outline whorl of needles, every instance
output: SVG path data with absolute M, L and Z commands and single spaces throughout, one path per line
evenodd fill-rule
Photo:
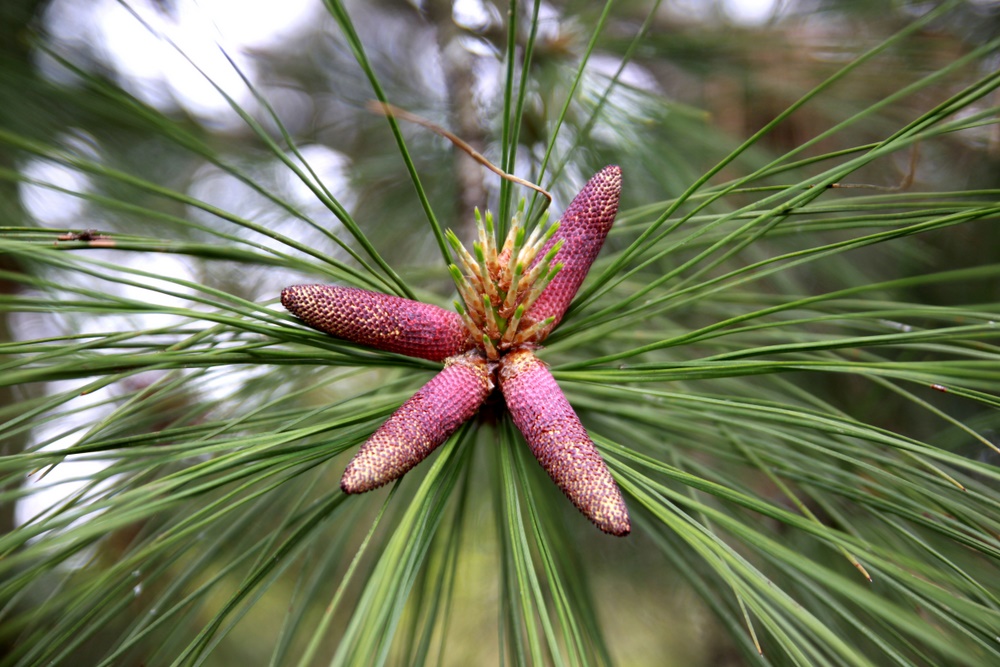
M 477 209 L 475 213 L 479 239 L 474 242 L 472 254 L 462 245 L 455 234 L 449 230 L 446 235 L 458 258 L 458 263 L 449 267 L 462 302 L 455 301 L 455 306 L 477 344 L 491 360 L 497 360 L 503 351 L 530 342 L 553 321 L 553 317 L 522 329 L 520 325 L 523 314 L 528 311 L 561 268 L 563 264 L 551 262 L 562 246 L 561 240 L 554 244 L 540 261 L 535 263 L 536 256 L 558 230 L 559 222 L 546 226 L 545 216 L 529 236 L 523 227 L 524 207 L 523 200 L 512 220 L 509 233 L 502 246 L 498 246 L 492 215 L 488 210 L 484 217 Z

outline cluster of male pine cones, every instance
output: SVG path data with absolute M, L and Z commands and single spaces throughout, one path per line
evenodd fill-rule
M 621 169 L 609 165 L 594 175 L 569 205 L 560 221 L 542 232 L 542 224 L 529 236 L 516 216 L 503 246 L 496 243 L 491 216 L 477 217 L 480 235 L 470 254 L 449 234 L 462 266 L 451 266 L 464 305 L 456 303 L 456 312 L 412 300 L 356 288 L 325 285 L 293 285 L 282 290 L 281 303 L 306 324 L 334 336 L 374 348 L 445 363 L 444 369 L 399 407 L 361 447 L 344 472 L 340 485 L 345 493 L 362 493 L 399 478 L 428 455 L 477 412 L 497 385 L 513 420 L 539 463 L 575 506 L 604 532 L 624 537 L 631 531 L 630 519 L 620 491 L 583 425 L 546 366 L 533 352 L 560 322 L 600 250 L 617 213 L 621 190 Z

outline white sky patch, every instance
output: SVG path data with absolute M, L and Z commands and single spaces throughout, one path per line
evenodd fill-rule
M 71 193 L 85 194 L 91 190 L 91 181 L 88 175 L 71 167 L 41 158 L 32 158 L 23 163 L 20 170 L 24 177 L 39 183 L 19 182 L 19 192 L 22 203 L 29 214 L 43 226 L 83 229 L 96 227 L 96 223 L 82 218 L 88 208 L 86 199 Z M 66 153 L 94 161 L 100 161 L 96 140 L 89 134 L 77 129 L 71 129 L 54 139 L 54 145 L 60 146 Z
M 87 205 L 86 199 L 39 184 L 21 182 L 19 186 L 21 202 L 29 214 L 42 225 L 51 227 L 88 228 L 94 226 L 81 219 Z M 65 166 L 42 159 L 31 159 L 20 169 L 25 178 L 48 184 L 73 192 L 85 193 L 90 190 L 90 180 L 85 174 Z
M 226 129 L 240 127 L 242 122 L 216 87 L 222 90 L 244 108 L 252 104 L 252 95 L 216 44 L 218 36 L 212 23 L 206 16 L 178 10 L 178 22 L 171 22 L 161 14 L 138 3 L 130 4 L 150 26 L 148 30 L 124 7 L 114 3 L 96 12 L 102 48 L 109 63 L 124 76 L 124 85 L 134 82 L 137 93 L 153 104 L 157 103 L 155 90 L 166 87 L 174 100 L 205 123 Z M 227 51 L 239 68 L 252 80 L 254 73 L 253 64 L 237 49 Z M 188 16 L 187 20 L 181 21 L 181 16 Z
M 353 194 L 349 186 L 347 173 L 350 166 L 350 159 L 340 152 L 319 143 L 299 147 L 299 151 L 320 182 L 345 208 L 350 209 L 354 199 Z M 282 163 L 275 162 L 276 177 L 282 185 L 282 191 L 289 201 L 310 215 L 319 217 L 329 215 L 329 211 L 305 182 Z M 308 177 L 308 171 L 303 168 Z
M 727 16 L 734 22 L 746 26 L 755 26 L 765 24 L 774 17 L 779 5 L 779 0 L 722 0 Z
M 279 46 L 299 32 L 313 27 L 323 6 L 314 0 L 285 0 L 279 3 L 268 0 L 177 0 L 174 11 L 167 13 L 160 11 L 153 0 L 130 0 L 125 7 L 116 0 L 56 0 L 46 13 L 46 24 L 56 41 L 89 48 L 102 61 L 120 75 L 122 86 L 146 102 L 164 111 L 182 107 L 207 125 L 228 131 L 243 128 L 243 122 L 216 88 L 220 88 L 244 109 L 252 111 L 257 107 L 251 93 L 220 49 L 220 44 L 242 73 L 253 82 L 256 74 L 250 52 Z
M 264 190 L 285 202 L 317 226 L 305 225 L 301 219 L 269 199 L 224 169 L 207 163 L 198 168 L 188 189 L 189 195 L 216 208 L 233 214 L 273 232 L 292 235 L 296 241 L 330 256 L 346 259 L 346 253 L 328 237 L 327 233 L 343 235 L 342 223 L 305 182 L 275 156 L 267 164 L 249 166 L 245 174 Z M 356 204 L 356 193 L 350 184 L 351 160 L 341 152 L 320 144 L 307 144 L 297 148 L 316 176 L 314 180 L 295 155 L 287 155 L 311 181 L 318 180 L 347 211 L 351 211 Z M 194 207 L 188 207 L 188 217 L 260 245 L 295 255 L 301 253 L 279 240 L 238 225 L 222 223 L 211 214 Z M 277 267 L 269 267 L 265 278 L 259 274 L 248 275 L 243 287 L 251 298 L 255 294 L 262 299 L 274 298 L 282 285 L 303 281 L 300 273 Z M 239 271 L 243 268 L 236 264 L 231 270 Z
M 659 92 L 659 86 L 654 76 L 644 67 L 634 62 L 626 63 L 618 78 L 618 82 L 627 86 L 652 92 Z M 621 58 L 598 54 L 594 54 L 589 60 L 588 66 L 594 70 L 610 78 L 616 74 L 621 64 Z
M 264 195 L 256 191 L 231 173 L 213 164 L 207 163 L 197 169 L 192 176 L 188 192 L 192 197 L 213 207 L 244 219 L 267 225 L 269 211 L 273 215 L 274 204 L 270 203 Z M 188 206 L 188 216 L 192 219 L 202 221 L 209 226 L 221 229 L 227 233 L 245 236 L 252 233 L 243 231 L 234 223 L 230 225 L 222 222 L 215 216 L 192 206 Z M 252 179 L 258 182 L 265 191 L 274 184 L 260 181 L 256 174 L 246 174 Z
M 178 25 L 182 27 L 210 19 L 227 42 L 243 50 L 262 50 L 280 46 L 297 33 L 313 26 L 318 18 L 324 14 L 323 3 L 315 0 L 235 0 L 183 0 L 177 3 Z
M 477 31 L 485 30 L 495 19 L 494 13 L 489 10 L 480 0 L 456 0 L 453 5 L 452 13 L 453 19 L 457 25 L 468 30 Z
M 311 237 L 300 222 L 291 222 L 294 216 L 229 172 L 212 164 L 204 164 L 193 176 L 189 190 L 191 196 L 212 206 L 273 230 L 280 231 L 288 224 L 294 224 L 297 239 L 306 243 L 321 242 L 321 236 Z M 264 190 L 287 202 L 308 218 L 332 230 L 340 224 L 333 214 L 307 184 L 278 158 L 274 158 L 265 168 L 256 167 L 246 174 Z M 344 208 L 350 210 L 356 200 L 349 181 L 350 160 L 341 152 L 320 144 L 298 146 L 299 152 L 315 175 L 315 179 L 295 155 L 288 155 L 310 181 L 318 180 Z M 265 236 L 259 235 L 233 224 L 222 227 L 228 232 L 288 251 L 288 247 Z M 209 213 L 190 207 L 189 216 L 217 227 L 219 222 Z
M 346 233 L 340 220 L 302 179 L 276 158 L 273 164 L 273 176 L 279 196 L 316 224 L 318 228 L 306 227 L 290 214 L 284 213 L 282 219 L 274 223 L 273 228 L 277 231 L 293 231 L 297 240 L 328 255 L 347 260 L 347 253 L 326 236 L 326 232 L 341 236 Z M 352 163 L 346 155 L 320 143 L 297 147 L 304 159 L 315 174 L 315 178 L 302 168 L 309 180 L 318 180 L 340 205 L 350 214 L 356 203 L 356 193 L 351 186 L 349 173 Z M 278 272 L 269 271 L 269 280 L 278 278 Z M 283 251 L 290 252 L 291 248 L 283 247 Z M 299 162 L 295 156 L 291 155 L 292 160 Z
M 24 485 L 29 495 L 18 501 L 15 510 L 15 519 L 19 526 L 42 513 L 58 506 L 90 484 L 89 479 L 100 474 L 108 465 L 102 461 L 92 461 L 66 460 L 51 468 L 47 468 L 27 478 Z M 59 451 L 75 445 L 90 426 L 109 414 L 113 408 L 110 404 L 98 405 L 110 397 L 110 389 L 106 387 L 89 394 L 77 395 L 59 409 L 65 413 L 56 420 L 40 422 L 33 430 L 33 441 L 38 442 L 53 440 L 43 449 L 47 451 Z M 79 382 L 60 381 L 47 384 L 46 394 L 50 396 L 63 392 L 77 390 Z
M 143 283 L 143 287 L 117 283 L 113 284 L 120 296 L 146 304 L 166 307 L 191 308 L 193 304 L 185 297 L 193 291 L 189 288 L 162 278 L 139 276 L 128 274 L 128 278 L 136 282 Z M 119 253 L 115 256 L 119 265 L 156 274 L 165 277 L 193 282 L 197 281 L 188 264 L 183 258 L 168 254 L 159 255 L 152 262 L 147 254 L 129 253 L 125 254 Z M 175 326 L 189 319 L 178 315 L 163 313 L 141 313 L 127 315 L 128 322 L 121 322 L 120 328 L 103 330 L 118 330 L 143 329 Z M 165 292 L 174 292 L 176 296 Z
M 537 35 L 540 40 L 558 40 L 561 34 L 563 18 L 559 11 L 550 4 L 544 2 L 539 5 Z

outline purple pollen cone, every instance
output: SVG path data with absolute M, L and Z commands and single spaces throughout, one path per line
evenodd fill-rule
M 565 240 L 563 245 L 552 261 L 564 265 L 525 316 L 525 321 L 529 324 L 543 321 L 550 317 L 555 319 L 538 337 L 535 342 L 539 343 L 558 325 L 584 280 L 590 268 L 600 251 L 617 214 L 622 186 L 622 171 L 617 165 L 609 165 L 594 175 L 572 201 L 564 213 L 557 231 L 538 254 L 543 257 L 559 240 Z
M 579 510 L 604 532 L 619 536 L 628 535 L 631 529 L 629 515 L 618 487 L 582 424 L 544 363 L 529 350 L 521 348 L 510 352 L 501 359 L 499 369 L 499 384 L 514 422 L 525 438 L 533 454 L 551 478 Z
M 285 308 L 312 327 L 336 337 L 382 350 L 435 361 L 441 361 L 472 347 L 466 327 L 458 314 L 433 305 L 358 288 L 315 284 L 289 286 L 282 291 L 281 300 Z
M 341 487 L 345 493 L 361 493 L 379 487 L 400 477 L 424 459 L 466 421 L 476 413 L 493 388 L 486 359 L 476 350 L 447 359 L 444 369 L 397 409 L 383 425 L 365 442 L 346 468 L 341 481 Z

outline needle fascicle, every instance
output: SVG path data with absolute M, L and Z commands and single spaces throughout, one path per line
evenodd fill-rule
M 553 264 L 553 260 L 563 245 L 563 238 L 549 246 L 541 260 L 535 261 L 559 229 L 558 221 L 544 228 L 538 226 L 528 235 L 523 225 L 524 205 L 523 200 L 511 222 L 510 229 L 502 245 L 497 242 L 493 215 L 488 211 L 482 214 L 476 209 L 477 240 L 472 245 L 472 253 L 463 247 L 454 233 L 449 231 L 446 236 L 457 257 L 457 262 L 449 267 L 464 306 L 459 312 L 474 341 L 482 341 L 481 349 L 490 360 L 498 360 L 504 351 L 530 340 L 530 335 L 519 330 L 523 316 L 559 271 L 563 264 Z M 538 332 L 545 326 L 545 322 L 531 323 L 530 332 Z
M 474 243 L 473 248 L 478 268 L 483 280 L 484 289 L 483 294 L 488 297 L 491 303 L 499 301 L 498 294 L 498 288 L 496 281 L 495 274 L 489 271 L 487 253 L 484 249 L 483 245 Z
M 487 335 L 483 333 L 482 339 L 484 351 L 486 352 L 487 356 L 490 360 L 495 360 L 499 359 L 499 354 L 491 338 Z
M 513 268 L 512 273 L 508 287 L 507 296 L 504 302 L 501 312 L 508 315 L 516 305 L 520 282 L 523 272 L 524 267 L 522 263 L 517 263 Z
M 526 310 L 530 308 L 539 298 L 546 287 L 564 266 L 560 263 L 552 266 L 540 279 L 535 281 L 531 289 L 522 302 Z
M 460 263 L 468 280 L 469 286 L 476 291 L 482 291 L 483 287 L 482 279 L 479 273 L 475 259 L 471 256 L 456 236 L 451 230 L 446 230 L 446 238 L 455 250 Z
M 539 278 L 547 274 L 550 268 L 551 261 L 562 245 L 564 240 L 560 239 L 546 255 L 543 259 L 534 266 L 527 274 L 524 279 L 527 284 L 531 285 L 535 285 Z
M 529 341 L 535 340 L 540 332 L 545 330 L 553 325 L 555 321 L 555 317 L 550 317 L 545 320 L 536 323 L 523 330 L 517 332 L 514 338 L 513 345 L 517 346 Z
M 483 328 L 492 340 L 498 340 L 501 336 L 497 320 L 498 316 L 487 295 L 483 294 L 482 299 L 484 314 L 484 326 Z
M 468 330 L 475 340 L 481 339 L 485 334 L 478 325 L 469 315 L 465 308 L 456 300 L 453 303 L 456 310 L 459 314 Z
M 492 213 L 487 210 L 485 218 L 485 237 L 483 241 L 483 245 L 486 263 L 486 267 L 489 271 L 489 275 L 498 278 L 500 274 L 500 270 Z
M 511 319 L 509 320 L 507 329 L 504 334 L 501 340 L 501 347 L 509 347 L 513 345 L 520 321 L 525 310 L 525 306 L 523 304 L 517 306 Z

